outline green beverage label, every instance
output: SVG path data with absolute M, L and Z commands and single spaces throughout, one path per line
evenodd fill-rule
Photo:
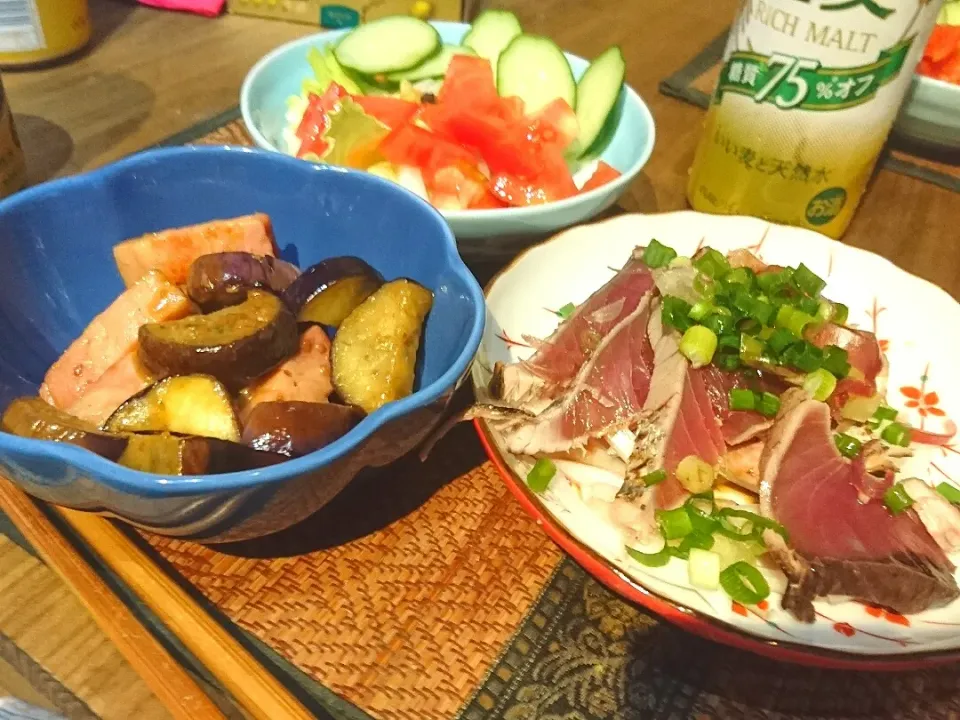
M 898 76 L 916 36 L 898 42 L 895 46 L 880 52 L 877 60 L 865 65 L 850 67 L 824 67 L 819 60 L 776 53 L 768 56 L 752 52 L 737 51 L 731 54 L 722 70 L 715 97 L 719 103 L 725 93 L 736 93 L 750 97 L 757 103 L 770 103 L 782 110 L 799 109 L 821 111 L 841 110 L 863 104 L 873 99 L 880 88 Z

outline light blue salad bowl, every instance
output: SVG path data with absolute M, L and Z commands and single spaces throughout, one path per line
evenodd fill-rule
M 624 84 L 616 106 L 602 134 L 597 157 L 620 171 L 621 177 L 601 187 L 574 197 L 544 205 L 519 208 L 455 211 L 442 211 L 443 215 L 465 251 L 480 251 L 478 240 L 500 236 L 518 236 L 549 233 L 590 219 L 615 203 L 641 171 L 651 155 L 655 139 L 654 120 L 647 106 L 633 89 Z M 240 106 L 244 122 L 257 147 L 282 153 L 282 134 L 286 123 L 287 97 L 299 94 L 303 80 L 314 76 L 307 60 L 307 52 L 312 47 L 320 48 L 337 42 L 347 31 L 331 31 L 308 36 L 280 46 L 261 59 L 248 73 L 241 89 Z M 432 22 L 445 44 L 459 44 L 470 26 L 462 22 Z M 566 53 L 575 77 L 579 78 L 589 65 L 588 60 Z
M 318 451 L 261 469 L 213 475 L 169 476 L 131 470 L 75 445 L 25 438 L 0 431 L 0 472 L 29 494 L 59 505 L 111 515 L 158 533 L 209 542 L 240 540 L 273 533 L 301 521 L 332 499 L 364 468 L 386 465 L 414 448 L 442 418 L 448 400 L 468 369 L 480 341 L 485 313 L 481 289 L 460 258 L 451 231 L 433 208 L 410 192 L 370 174 L 313 164 L 249 148 L 177 148 L 147 151 L 99 170 L 31 188 L 0 202 L 0 243 L 5 257 L 0 276 L 0 411 L 17 396 L 35 395 L 49 365 L 124 288 L 112 256 L 113 245 L 148 232 L 258 212 L 269 214 L 282 257 L 304 269 L 330 256 L 360 256 L 388 279 L 408 277 L 434 291 L 434 303 L 425 325 L 413 394 L 376 410 L 345 435 Z

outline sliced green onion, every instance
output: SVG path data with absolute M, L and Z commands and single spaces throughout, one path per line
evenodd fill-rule
M 724 313 L 718 312 L 719 308 L 710 315 L 704 318 L 701 323 L 719 337 L 734 331 L 735 323 L 729 312 L 723 307 Z
M 764 527 L 763 518 L 755 513 L 737 508 L 725 507 L 720 510 L 717 516 L 719 521 L 718 532 L 733 539 L 740 540 L 750 539 L 759 533 L 760 529 Z
M 878 419 L 873 418 L 866 421 L 866 426 L 872 430 L 876 430 L 880 428 L 882 421 Z
M 534 493 L 541 493 L 545 492 L 556 473 L 556 466 L 549 458 L 539 458 L 527 475 L 527 485 Z
M 701 255 L 701 256 L 693 261 L 693 265 L 698 271 L 715 280 L 723 278 L 730 270 L 729 264 L 725 257 L 718 251 L 712 248 L 706 248 Z
M 788 330 L 798 337 L 802 337 L 805 329 L 809 325 L 815 322 L 816 319 L 811 315 L 788 305 L 782 305 L 778 311 L 775 320 L 775 327 Z
M 625 548 L 628 556 L 645 566 L 650 567 L 661 567 L 667 564 L 673 555 L 671 548 L 665 546 L 663 549 L 655 553 L 643 553 L 627 546 Z
M 960 489 L 945 481 L 936 486 L 936 491 L 942 495 L 948 501 L 955 504 L 960 504 Z
M 772 351 L 778 355 L 782 354 L 789 346 L 798 341 L 798 337 L 785 328 L 776 328 L 772 333 L 767 340 L 768 345 Z
M 757 338 L 744 334 L 740 337 L 740 355 L 742 360 L 746 363 L 754 363 L 758 362 L 765 352 L 765 344 Z
M 783 286 L 784 282 L 779 272 L 765 272 L 758 275 L 756 279 L 757 284 L 761 291 L 769 296 L 774 294 Z
M 720 585 L 733 600 L 744 605 L 755 605 L 768 597 L 770 592 L 769 584 L 757 568 L 744 561 L 738 561 L 721 571 L 719 578 Z
M 736 371 L 741 365 L 739 355 L 735 353 L 725 352 L 717 352 L 714 357 L 713 363 L 719 368 L 726 371 Z
M 748 314 L 753 318 L 765 326 L 769 326 L 772 322 L 777 310 L 773 304 L 757 299 L 755 299 Z
M 741 345 L 741 335 L 738 333 L 723 334 L 719 339 L 718 345 L 721 349 L 728 350 L 732 350 L 739 353 Z
M 822 298 L 818 304 L 817 310 L 815 314 L 816 320 L 821 323 L 829 322 L 833 315 L 834 310 L 831 302 Z
M 759 522 L 760 528 L 757 534 L 757 540 L 761 545 L 766 546 L 763 536 L 764 530 L 768 529 L 772 530 L 781 536 L 785 541 L 789 541 L 789 537 L 785 528 L 779 523 L 767 517 L 759 516 Z
M 810 373 L 816 370 L 821 366 L 823 359 L 823 351 L 819 348 L 806 341 L 801 341 L 791 346 L 783 353 L 782 358 L 783 362 L 788 366 L 801 372 Z
M 853 458 L 860 454 L 862 447 L 862 443 L 856 438 L 844 433 L 839 433 L 834 436 L 835 443 L 838 450 L 844 457 Z
M 824 280 L 811 271 L 808 267 L 801 263 L 796 269 L 793 274 L 792 281 L 797 288 L 812 298 L 817 298 L 825 287 L 826 283 Z
M 737 329 L 743 333 L 751 335 L 757 335 L 763 328 L 762 323 L 751 317 L 745 317 L 737 323 Z
M 703 550 L 709 550 L 713 547 L 714 539 L 711 535 L 694 531 L 687 535 L 683 539 L 674 551 L 675 556 L 681 559 L 688 559 L 690 554 L 691 549 L 695 548 Z
M 716 292 L 716 285 L 712 279 L 703 273 L 698 272 L 694 278 L 692 287 L 695 293 L 705 299 L 709 299 L 713 298 Z
M 752 286 L 756 277 L 754 272 L 750 269 L 746 267 L 739 267 L 731 270 L 724 278 L 724 283 L 729 286 L 736 285 L 740 285 L 748 287 Z
M 642 476 L 641 481 L 648 487 L 656 485 L 667 479 L 667 472 L 662 469 L 658 469 Z
M 572 303 L 568 303 L 556 311 L 556 315 L 565 320 L 571 316 L 577 307 Z
M 875 412 L 873 417 L 880 421 L 895 421 L 899 414 L 897 410 L 891 407 L 885 406 L 880 406 Z
M 848 360 L 848 354 L 846 350 L 834 345 L 829 345 L 823 349 L 823 356 L 822 367 L 838 378 L 844 378 L 850 373 L 851 366 Z
M 780 409 L 781 403 L 780 398 L 775 394 L 768 392 L 762 392 L 759 395 L 756 409 L 762 414 L 767 417 L 771 417 L 776 416 Z
M 827 400 L 833 393 L 837 385 L 837 381 L 836 377 L 823 367 L 807 374 L 804 380 L 803 385 L 804 390 L 815 400 L 823 402 Z
M 683 458 L 678 464 L 674 472 L 679 483 L 686 491 L 696 494 L 708 492 L 712 489 L 716 476 L 715 468 L 696 455 L 691 454 Z
M 848 319 L 849 313 L 849 308 L 845 304 L 839 303 L 833 303 L 833 316 L 831 319 L 832 322 L 839 325 L 845 325 Z
M 670 510 L 656 510 L 655 516 L 663 537 L 667 540 L 681 539 L 693 531 L 693 527 L 689 515 L 683 506 Z
M 883 497 L 885 505 L 895 515 L 902 513 L 914 504 L 914 499 L 910 497 L 902 483 L 898 482 L 893 485 L 885 492 Z
M 701 367 L 710 363 L 716 351 L 718 343 L 717 335 L 707 328 L 701 325 L 694 325 L 685 331 L 679 345 L 680 352 L 692 363 L 693 367 Z
M 693 320 L 700 322 L 717 310 L 711 302 L 702 300 L 693 305 L 689 313 L 689 317 Z
M 655 239 L 651 239 L 650 243 L 645 249 L 642 256 L 643 262 L 649 267 L 653 269 L 658 269 L 668 264 L 677 257 L 677 253 L 674 249 L 662 244 Z
M 804 296 L 795 300 L 795 305 L 797 309 L 809 315 L 814 318 L 813 322 L 818 322 L 817 314 L 819 311 L 819 302 L 817 299 Z
M 690 518 L 694 533 L 710 535 L 715 531 L 719 521 L 713 515 L 715 507 L 712 491 L 706 493 L 696 494 L 688 498 L 684 505 Z
M 789 285 L 793 286 L 792 280 L 795 273 L 794 269 L 789 267 L 785 267 L 779 272 L 779 276 L 781 280 L 781 285 Z
M 729 406 L 731 410 L 740 411 L 747 411 L 755 409 L 756 405 L 757 395 L 749 389 L 735 388 L 730 390 L 728 394 Z
M 689 313 L 691 309 L 691 305 L 682 299 L 674 296 L 665 296 L 662 301 L 661 316 L 662 323 L 666 326 L 674 328 L 682 332 L 686 331 L 692 324 L 689 318 Z
M 897 422 L 893 422 L 881 431 L 881 438 L 889 444 L 904 447 L 910 446 L 911 438 L 911 432 L 909 427 Z
M 748 315 L 750 310 L 756 300 L 748 287 L 733 287 L 732 306 L 745 315 Z

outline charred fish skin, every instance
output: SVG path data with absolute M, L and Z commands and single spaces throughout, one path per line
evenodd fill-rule
M 951 602 L 960 595 L 954 574 L 956 568 L 913 508 L 897 514 L 890 513 L 875 494 L 865 498 L 862 491 L 869 476 L 864 462 L 857 464 L 841 456 L 833 443 L 829 408 L 798 389 L 783 394 L 781 408 L 761 458 L 761 513 L 783 524 L 790 537 L 790 548 L 767 532 L 764 540 L 789 582 L 781 605 L 801 622 L 813 622 L 813 600 L 819 597 L 844 596 L 903 614 L 913 614 Z
M 592 439 L 609 436 L 637 422 L 643 415 L 653 367 L 653 351 L 648 339 L 647 330 L 654 307 L 650 292 L 637 304 L 636 308 L 609 331 L 593 354 L 579 370 L 569 388 L 543 407 L 541 402 L 520 408 L 529 413 L 529 422 L 512 422 L 502 439 L 507 450 L 515 454 L 532 455 L 567 451 L 585 446 Z M 508 367 L 501 374 L 505 379 Z

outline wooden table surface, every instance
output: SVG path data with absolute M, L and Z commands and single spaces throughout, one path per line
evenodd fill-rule
M 150 145 L 237 104 L 239 88 L 245 73 L 260 56 L 279 44 L 315 30 L 307 26 L 231 16 L 209 19 L 140 7 L 127 0 L 90 0 L 95 36 L 88 50 L 68 62 L 35 71 L 4 71 L 3 76 L 34 181 L 93 168 Z M 704 114 L 700 109 L 657 93 L 658 82 L 682 66 L 730 23 L 739 1 L 735 0 L 502 0 L 491 4 L 514 10 L 527 29 L 552 36 L 563 48 L 590 58 L 612 43 L 621 45 L 628 63 L 628 81 L 650 105 L 657 124 L 657 142 L 653 157 L 622 203 L 627 209 L 651 212 L 685 208 L 684 186 Z M 0 577 L 0 635 L 30 646 L 30 654 L 103 717 L 166 717 L 163 711 L 124 669 L 123 662 L 65 591 L 47 615 L 29 612 L 36 593 L 5 593 Z M 844 241 L 874 251 L 960 297 L 960 243 L 956 242 L 960 195 L 887 170 L 878 172 Z M 72 666 L 56 653 L 67 643 L 72 657 L 98 658 L 97 673 Z M 0 696 L 23 686 L 15 671 L 0 661 Z M 12 563 L 18 548 L 0 544 L 0 556 Z M 78 618 L 75 623 L 63 622 L 58 608 Z M 56 577 L 39 579 L 56 587 Z

